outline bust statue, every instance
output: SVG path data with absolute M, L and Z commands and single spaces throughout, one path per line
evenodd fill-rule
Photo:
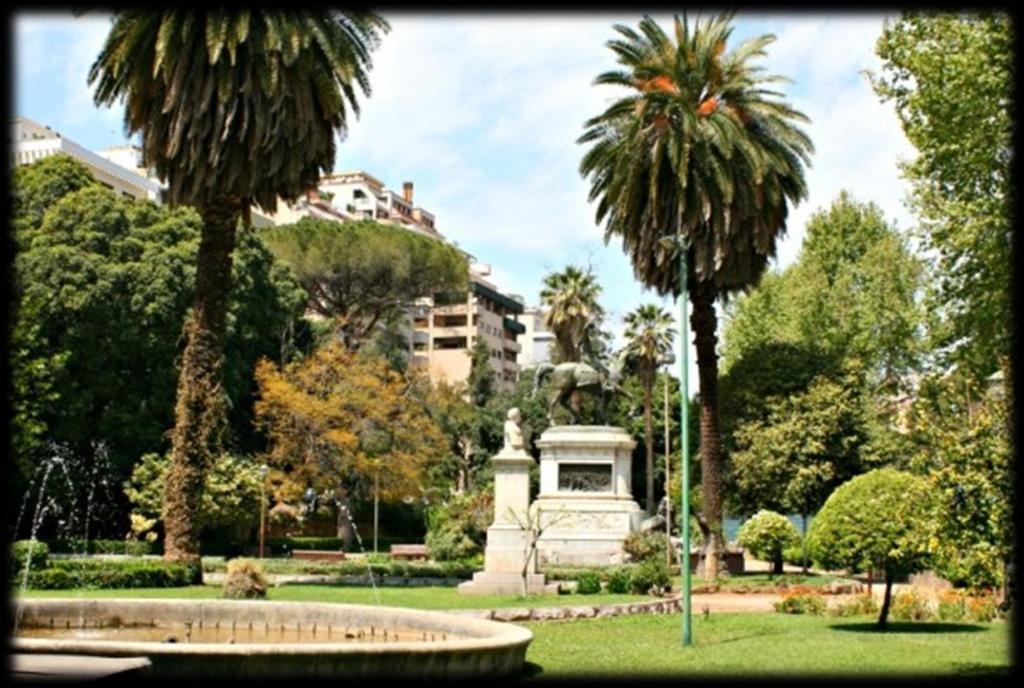
M 504 424 L 504 445 L 502 449 L 523 450 L 524 444 L 521 428 L 519 427 L 520 415 L 518 408 L 512 407 L 507 414 L 507 419 Z

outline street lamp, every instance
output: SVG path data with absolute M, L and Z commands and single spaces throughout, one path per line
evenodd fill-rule
M 687 255 L 688 247 L 680 233 L 673 236 L 663 237 L 660 241 L 665 247 L 675 247 L 679 255 L 679 269 L 680 291 L 679 299 L 680 325 L 681 436 L 682 528 L 682 549 L 681 566 L 683 581 L 683 646 L 692 646 L 691 590 L 692 586 L 690 567 L 689 471 L 688 428 L 688 335 L 687 306 L 688 296 L 687 273 Z
M 260 466 L 259 471 L 261 478 L 260 518 L 259 559 L 264 558 L 265 529 L 266 519 L 266 500 L 265 496 L 266 490 L 266 478 L 270 468 L 265 464 Z

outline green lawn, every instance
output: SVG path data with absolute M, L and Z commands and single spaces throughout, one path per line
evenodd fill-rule
M 613 676 L 646 675 L 737 675 L 850 674 L 869 675 L 892 674 L 963 674 L 1007 672 L 1010 661 L 1009 629 L 1004 621 L 980 624 L 892 623 L 886 633 L 875 630 L 872 617 L 841 618 L 751 613 L 747 614 L 721 614 L 694 618 L 692 647 L 681 647 L 681 615 L 634 616 L 587 620 L 525 623 L 536 635 L 527 652 L 528 673 L 536 678 L 582 675 Z
M 649 596 L 610 594 L 588 595 L 538 595 L 525 599 L 515 596 L 472 596 L 460 595 L 455 587 L 378 587 L 379 605 L 406 607 L 421 609 L 478 609 L 508 607 L 535 607 L 607 604 L 654 600 Z M 221 598 L 222 586 L 205 585 L 178 588 L 75 590 L 27 590 L 26 597 L 32 597 L 147 598 L 179 598 L 212 599 Z M 268 589 L 268 599 L 276 601 L 312 601 L 374 605 L 378 603 L 373 589 L 369 587 L 289 584 Z

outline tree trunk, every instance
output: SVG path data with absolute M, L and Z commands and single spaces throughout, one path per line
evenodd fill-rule
M 801 528 L 802 526 L 802 571 L 803 575 L 808 575 L 808 561 L 807 538 L 807 521 L 808 517 L 806 513 L 802 515 Z
M 783 557 L 781 553 L 778 553 L 773 559 L 772 574 L 771 572 L 770 578 L 775 575 L 780 575 L 784 573 L 783 564 Z
M 699 284 L 689 292 L 693 309 L 691 320 L 696 350 L 699 384 L 700 418 L 700 447 L 702 512 L 709 528 L 705 551 L 706 555 L 704 577 L 711 582 L 718 577 L 720 556 L 724 548 L 722 540 L 721 463 L 721 441 L 718 416 L 716 335 L 717 319 L 714 309 L 715 292 L 712 285 Z
M 654 458 L 652 412 L 652 389 L 653 381 L 650 376 L 645 374 L 644 379 L 644 410 L 645 432 L 646 466 L 646 510 L 648 516 L 653 516 L 656 512 L 654 500 Z
M 209 202 L 200 208 L 203 224 L 198 254 L 193 307 L 184 327 L 185 346 L 179 372 L 174 426 L 171 433 L 172 450 L 164 497 L 165 559 L 171 561 L 198 562 L 200 555 L 198 512 L 204 487 L 206 472 L 219 450 L 227 419 L 227 405 L 222 385 L 224 344 L 226 333 L 226 318 L 231 285 L 232 255 L 235 244 L 236 228 L 243 205 L 237 200 L 221 199 Z
M 878 622 L 879 629 L 885 629 L 891 601 L 891 593 L 893 581 L 893 576 L 886 570 L 885 577 L 885 586 L 882 605 Z

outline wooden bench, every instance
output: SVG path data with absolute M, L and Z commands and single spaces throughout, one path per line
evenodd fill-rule
M 345 554 L 343 551 L 321 550 L 293 550 L 291 553 L 291 558 L 299 560 L 333 562 L 345 560 Z
M 427 546 L 420 544 L 399 544 L 390 546 L 390 555 L 392 559 L 426 560 L 428 556 Z

